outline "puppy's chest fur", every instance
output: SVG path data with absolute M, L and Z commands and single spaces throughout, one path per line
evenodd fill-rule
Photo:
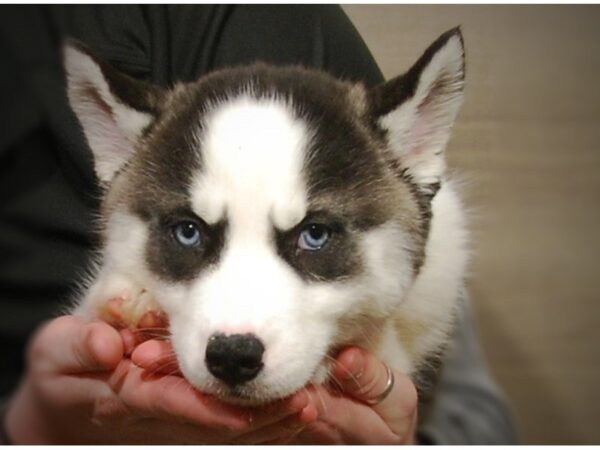
M 74 46 L 65 49 L 69 96 L 95 157 L 96 171 L 106 190 L 102 210 L 104 248 L 101 263 L 76 311 L 90 318 L 103 314 L 108 299 L 124 297 L 132 319 L 153 308 L 169 316 L 171 340 L 184 376 L 198 388 L 232 402 L 261 403 L 288 395 L 311 382 L 325 382 L 334 352 L 348 345 L 359 345 L 379 355 L 389 366 L 414 375 L 431 357 L 440 353 L 451 329 L 466 262 L 466 235 L 461 206 L 451 182 L 445 176 L 444 148 L 461 101 L 464 65 L 461 32 L 455 29 L 441 36 L 406 74 L 376 88 L 340 81 L 320 72 L 295 67 L 279 68 L 262 65 L 224 70 L 166 91 L 132 80 Z

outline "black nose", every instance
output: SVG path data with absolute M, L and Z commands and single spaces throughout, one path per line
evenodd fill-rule
M 261 370 L 263 366 L 262 357 L 265 349 L 261 341 L 254 334 L 236 334 L 228 336 L 219 333 L 214 335 L 209 338 L 206 350 L 205 358 L 205 362 L 208 369 L 215 377 L 220 379 L 230 385 L 237 385 L 251 380 L 255 378 Z

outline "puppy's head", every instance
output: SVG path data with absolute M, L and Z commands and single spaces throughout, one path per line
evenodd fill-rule
M 96 172 L 106 191 L 102 209 L 106 265 L 144 284 L 170 318 L 172 342 L 183 374 L 197 388 L 234 402 L 261 403 L 291 394 L 311 381 L 324 381 L 331 355 L 343 345 L 356 344 L 376 350 L 385 321 L 399 304 L 423 265 L 430 217 L 429 203 L 443 177 L 445 143 L 461 102 L 464 66 L 462 40 L 458 29 L 443 34 L 406 74 L 373 89 L 335 79 L 323 73 L 299 68 L 277 68 L 261 65 L 219 71 L 193 82 L 165 90 L 128 78 L 75 45 L 64 48 L 69 98 L 94 154 Z

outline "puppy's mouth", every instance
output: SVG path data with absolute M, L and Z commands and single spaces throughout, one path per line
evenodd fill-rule
M 219 395 L 220 399 L 228 403 L 237 404 L 244 406 L 257 406 L 265 403 L 269 403 L 269 401 L 256 396 L 252 391 L 248 393 L 248 389 L 243 387 L 237 386 L 225 388 Z
M 253 380 L 249 382 L 237 385 L 229 385 L 220 380 L 213 378 L 209 384 L 199 389 L 215 397 L 224 402 L 237 405 L 254 407 L 266 405 L 283 399 L 291 396 L 301 390 L 313 385 L 320 385 L 327 381 L 332 364 L 333 359 L 329 354 L 324 356 L 314 369 L 312 373 L 301 386 L 287 388 L 283 387 L 275 387 L 263 384 L 260 380 Z
M 251 383 L 247 385 L 232 386 L 222 385 L 215 390 L 208 390 L 209 393 L 224 402 L 237 405 L 253 407 L 260 406 L 275 402 L 293 394 L 297 391 L 287 392 L 273 392 L 255 383 Z

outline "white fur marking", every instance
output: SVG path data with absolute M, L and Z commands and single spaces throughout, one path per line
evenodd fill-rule
M 213 223 L 227 216 L 230 226 L 236 230 L 234 234 L 245 234 L 255 240 L 257 232 L 263 239 L 273 224 L 280 229 L 289 229 L 303 219 L 306 212 L 306 191 L 302 173 L 304 152 L 310 138 L 305 124 L 293 116 L 288 106 L 282 101 L 274 99 L 255 100 L 249 97 L 243 96 L 219 106 L 205 118 L 204 129 L 208 131 L 199 138 L 202 150 L 203 172 L 195 181 L 192 188 L 192 206 L 208 223 Z

